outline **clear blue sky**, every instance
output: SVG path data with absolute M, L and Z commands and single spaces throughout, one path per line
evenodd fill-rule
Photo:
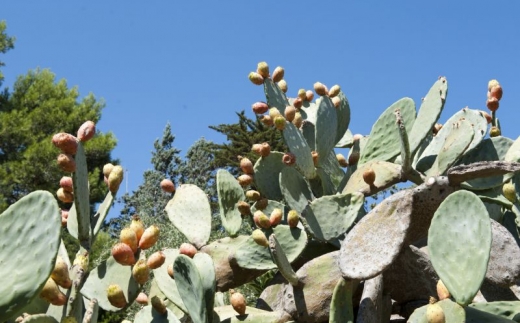
M 201 136 L 220 143 L 225 139 L 207 126 L 237 121 L 234 111 L 245 109 L 252 118 L 251 103 L 264 99 L 262 88 L 251 84 L 246 78 L 259 61 L 267 61 L 273 68 L 278 65 L 285 67 L 290 96 L 295 96 L 298 88 L 312 88 L 313 82 L 320 81 L 328 85 L 339 84 L 348 97 L 352 108 L 351 131 L 367 135 L 379 114 L 394 101 L 406 96 L 413 98 L 417 105 L 439 75 L 447 76 L 449 92 L 441 123 L 462 107 L 485 109 L 487 83 L 490 78 L 498 79 L 505 90 L 498 114 L 505 136 L 517 139 L 520 102 L 520 1 L 409 1 L 164 1 L 149 2 L 125 1 L 91 1 L 82 3 L 70 1 L 4 1 L 0 20 L 6 20 L 8 34 L 16 37 L 15 49 L 0 57 L 7 64 L 2 70 L 5 76 L 4 87 L 12 87 L 16 77 L 38 67 L 51 69 L 59 79 L 65 78 L 70 86 L 78 86 L 82 97 L 91 92 L 107 103 L 98 127 L 102 131 L 112 131 L 118 139 L 118 145 L 113 154 L 129 172 L 129 190 L 134 190 L 142 182 L 142 172 L 151 168 L 150 159 L 154 140 L 160 137 L 167 122 L 171 123 L 176 139 L 174 144 L 184 152 Z

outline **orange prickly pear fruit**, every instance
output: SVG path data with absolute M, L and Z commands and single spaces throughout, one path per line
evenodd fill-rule
M 270 145 L 266 142 L 265 142 L 261 144 L 261 149 L 260 154 L 262 157 L 266 157 L 270 154 L 271 150 L 271 149 Z
M 253 182 L 253 178 L 252 176 L 247 174 L 242 174 L 244 175 L 240 175 L 237 179 L 239 184 L 243 187 L 245 187 L 249 185 Z
M 252 105 L 252 109 L 255 114 L 262 114 L 266 113 L 269 109 L 269 106 L 264 102 L 257 102 Z
M 66 133 L 58 133 L 53 136 L 52 141 L 53 145 L 58 148 L 65 154 L 75 155 L 77 151 L 77 149 L 78 143 L 77 138 L 70 134 Z
M 336 157 L 338 162 L 341 167 L 347 167 L 348 165 L 346 158 L 341 154 L 337 154 Z
M 157 241 L 159 237 L 160 232 L 159 228 L 155 225 L 152 225 L 146 229 L 141 237 L 139 241 L 139 248 L 144 249 L 142 250 L 147 249 L 153 246 Z
M 296 112 L 297 112 L 295 107 L 293 106 L 287 106 L 284 112 L 285 118 L 286 118 L 288 122 L 292 122 L 294 119 Z
M 257 70 L 256 72 L 261 75 L 264 79 L 269 77 L 270 76 L 269 67 L 267 63 L 265 62 L 261 62 L 257 64 Z
M 150 270 L 147 265 L 145 259 L 141 259 L 137 261 L 137 263 L 133 266 L 132 271 L 132 275 L 134 279 L 138 284 L 143 285 L 148 281 L 149 277 L 149 272 Z
M 499 103 L 498 99 L 492 97 L 488 99 L 486 103 L 487 108 L 492 112 L 495 112 L 499 107 Z
M 242 216 L 247 216 L 251 214 L 250 206 L 247 202 L 243 201 L 239 201 L 238 203 L 237 201 L 237 208 Z
M 486 120 L 488 124 L 491 124 L 492 120 L 492 116 L 486 112 L 484 111 L 479 111 L 483 117 L 485 117 Z
M 278 68 L 277 66 L 273 72 L 272 77 L 272 79 L 273 81 L 278 83 L 279 82 L 283 79 L 284 75 L 284 70 L 282 67 L 278 66 Z
M 136 233 L 132 228 L 128 227 L 127 228 L 123 228 L 120 233 L 120 242 L 127 244 L 132 250 L 133 253 L 136 253 L 138 248 L 138 242 Z
M 250 72 L 248 76 L 249 79 L 253 84 L 258 85 L 262 85 L 264 81 L 264 79 L 259 73 L 255 72 Z
M 331 88 L 328 92 L 328 96 L 331 98 L 335 97 L 340 93 L 341 89 L 339 85 L 335 85 L 331 87 Z
M 161 189 L 165 192 L 167 193 L 171 193 L 175 192 L 175 186 L 173 182 L 169 179 L 163 179 L 160 184 Z
M 266 214 L 259 210 L 254 213 L 254 217 L 253 218 L 256 225 L 261 228 L 265 229 L 269 229 L 271 225 L 270 222 L 269 218 Z
M 131 222 L 130 227 L 135 233 L 136 235 L 137 241 L 140 241 L 145 229 L 143 224 L 138 215 L 134 215 Z
M 58 167 L 63 171 L 68 172 L 75 172 L 76 168 L 76 164 L 74 159 L 72 155 L 68 154 L 63 154 L 63 153 L 58 155 L 57 160 Z
M 198 251 L 197 250 L 192 244 L 188 243 L 183 243 L 179 248 L 179 253 L 182 254 L 183 254 L 191 258 L 193 258 Z
M 267 238 L 262 230 L 258 229 L 254 229 L 252 233 L 252 237 L 255 242 L 256 243 L 261 246 L 268 247 L 269 244 Z
M 306 96 L 305 100 L 309 102 L 311 102 L 312 101 L 314 97 L 314 93 L 310 90 L 306 91 Z
M 87 121 L 81 125 L 77 133 L 77 137 L 79 141 L 84 142 L 85 142 L 91 139 L 95 134 L 96 130 L 94 122 L 90 121 Z
M 66 296 L 59 290 L 58 286 L 54 280 L 50 277 L 49 277 L 42 290 L 40 293 L 40 297 L 44 299 L 53 305 L 58 306 L 62 306 L 66 304 L 67 300 Z
M 136 263 L 136 260 L 134 256 L 134 252 L 132 250 L 130 246 L 124 243 L 120 242 L 121 243 L 117 243 L 113 246 L 111 251 L 114 258 L 119 264 L 128 266 L 132 265 Z
M 167 269 L 168 275 L 172 278 L 174 278 L 173 264 L 169 264 L 171 265 L 168 265 Z
M 255 154 L 260 155 L 261 155 L 262 147 L 262 145 L 260 144 L 253 144 L 251 149 Z
M 242 294 L 238 292 L 234 292 L 234 290 L 230 290 L 230 294 L 231 294 L 230 298 L 230 302 L 234 310 L 240 315 L 244 315 L 246 311 L 246 303 L 245 298 Z
M 60 187 L 62 187 L 64 191 L 69 192 L 73 192 L 73 182 L 71 177 L 67 176 L 63 176 L 60 180 Z
M 70 203 L 74 202 L 74 197 L 73 193 L 69 192 L 64 190 L 63 187 L 60 187 L 57 191 L 56 195 L 59 200 L 64 203 Z
M 59 255 L 58 255 L 56 259 L 56 263 L 54 268 L 51 274 L 51 278 L 60 286 L 66 289 L 70 288 L 72 284 L 69 274 L 68 266 L 67 265 Z
M 298 97 L 293 101 L 293 105 L 295 109 L 299 111 L 301 108 L 303 104 L 303 99 L 299 97 Z
M 331 99 L 331 100 L 335 108 L 339 108 L 341 103 L 341 99 L 337 96 L 336 96 Z
M 365 182 L 366 183 L 371 186 L 374 184 L 376 178 L 376 174 L 374 170 L 371 167 L 363 172 L 363 179 Z
M 164 264 L 165 260 L 165 256 L 163 252 L 162 251 L 158 251 L 154 253 L 149 257 L 148 258 L 146 263 L 149 268 L 153 270 L 154 269 L 161 267 Z
M 325 96 L 328 95 L 328 91 L 327 87 L 323 84 L 319 82 L 316 82 L 314 85 L 314 90 L 316 93 L 317 94 L 321 96 Z
M 270 226 L 273 227 L 277 226 L 281 221 L 283 216 L 283 212 L 281 209 L 277 208 L 275 208 L 272 212 L 269 219 L 270 223 Z
M 288 89 L 287 82 L 283 79 L 278 82 L 277 83 L 278 87 L 285 93 L 286 93 Z
M 295 115 L 295 117 L 292 122 L 297 128 L 300 128 L 302 126 L 303 122 L 303 118 L 300 112 L 296 112 Z
M 446 299 L 450 297 L 451 296 L 450 293 L 442 281 L 443 280 L 439 280 L 436 286 L 437 292 L 440 301 L 441 300 Z
M 249 159 L 245 157 L 239 156 L 240 166 L 241 170 L 246 174 L 250 175 L 254 174 L 254 168 L 253 164 L 250 159 Z
M 151 300 L 151 304 L 154 309 L 154 310 L 163 315 L 167 313 L 167 309 L 163 301 L 157 296 L 153 296 Z
M 113 284 L 108 287 L 106 291 L 107 293 L 107 297 L 112 306 L 119 308 L 124 308 L 127 304 L 127 302 L 124 293 L 122 289 L 119 285 L 115 284 Z
M 288 225 L 292 228 L 294 228 L 298 225 L 299 219 L 299 215 L 297 211 L 295 210 L 290 210 L 288 214 L 287 221 Z

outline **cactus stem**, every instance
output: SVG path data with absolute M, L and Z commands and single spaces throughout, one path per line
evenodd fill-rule
M 400 109 L 396 109 L 394 113 L 396 118 L 396 123 L 398 127 L 401 144 L 401 149 L 402 169 L 407 175 L 412 168 L 412 160 L 410 151 L 410 147 L 407 132 L 401 114 Z
M 93 298 L 89 303 L 88 307 L 86 310 L 82 323 L 90 323 L 92 322 L 92 318 L 96 308 L 98 307 L 98 302 L 96 298 Z

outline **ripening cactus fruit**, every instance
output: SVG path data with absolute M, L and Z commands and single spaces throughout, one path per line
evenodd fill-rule
M 82 142 L 85 142 L 91 139 L 95 134 L 96 130 L 95 123 L 91 121 L 86 121 L 86 122 L 82 124 L 78 130 L 77 135 L 78 140 Z
M 451 295 L 449 291 L 440 278 L 436 286 L 437 292 L 437 293 L 439 300 L 443 300 L 449 298 Z
M 58 286 L 54 280 L 50 277 L 49 277 L 42 290 L 40 293 L 40 297 L 47 301 L 53 305 L 58 306 L 62 306 L 66 304 L 67 300 L 66 296 L 59 290 Z
M 173 278 L 174 278 L 173 263 L 171 264 L 169 264 L 167 268 L 167 272 L 170 277 Z
M 264 210 L 268 205 L 268 199 L 266 198 L 260 198 L 255 204 L 255 208 L 258 210 Z
M 236 205 L 238 210 L 242 216 L 242 217 L 247 216 L 251 214 L 250 206 L 247 202 L 243 201 L 238 201 Z
M 76 168 L 76 163 L 72 155 L 68 154 L 63 154 L 63 153 L 58 155 L 57 160 L 58 167 L 63 171 L 68 172 L 75 172 Z
M 160 182 L 160 186 L 163 191 L 167 193 L 171 193 L 175 192 L 175 188 L 176 190 L 174 183 L 169 179 L 164 179 Z
M 268 247 L 269 244 L 267 238 L 262 230 L 258 229 L 254 229 L 251 235 L 253 239 L 254 242 L 261 246 Z
M 285 129 L 286 123 L 286 119 L 282 116 L 281 115 L 274 118 L 274 124 L 275 128 L 281 131 Z
M 278 87 L 282 90 L 282 92 L 286 93 L 288 89 L 287 82 L 283 79 L 278 82 L 277 83 Z
M 312 101 L 314 97 L 314 93 L 310 90 L 306 91 L 306 96 L 305 100 L 309 102 L 311 102 Z
M 270 228 L 270 224 L 269 217 L 264 213 L 260 210 L 258 210 L 254 212 L 253 219 L 257 227 L 261 228 L 266 229 Z
M 78 143 L 77 138 L 70 134 L 66 133 L 58 133 L 53 136 L 52 141 L 53 145 L 61 150 L 64 154 L 75 155 L 77 151 Z
M 363 179 L 365 182 L 367 184 L 371 186 L 374 184 L 376 178 L 376 174 L 374 170 L 371 167 L 363 172 Z
M 439 304 L 437 304 L 435 299 L 432 297 L 430 297 L 430 304 L 428 304 L 426 310 L 426 314 L 427 322 L 430 323 L 445 323 L 446 321 L 444 312 L 442 308 Z
M 296 161 L 296 157 L 293 153 L 287 152 L 289 153 L 284 153 L 284 155 L 282 157 L 282 161 L 285 165 L 290 166 L 294 165 Z
M 110 163 L 108 163 L 103 166 L 103 172 L 104 176 L 108 179 L 108 178 L 114 167 L 114 165 Z
M 139 241 L 139 248 L 143 249 L 143 250 L 151 248 L 158 241 L 160 233 L 160 229 L 156 225 L 152 225 L 146 229 L 143 233 L 140 240 Z
M 261 196 L 261 195 L 258 191 L 254 190 L 247 190 L 245 194 L 246 198 L 251 201 L 256 201 L 260 200 Z
M 243 187 L 245 187 L 251 185 L 253 181 L 253 177 L 251 175 L 247 174 L 241 174 L 237 179 L 239 184 Z
M 182 254 L 183 254 L 191 258 L 193 258 L 198 251 L 197 250 L 192 244 L 188 243 L 182 243 L 180 247 L 179 248 L 179 253 Z
M 307 98 L 305 89 L 301 88 L 303 89 L 299 89 L 298 92 L 297 96 L 303 101 L 303 100 L 307 100 Z M 311 92 L 312 94 L 312 91 Z
M 234 310 L 240 315 L 244 315 L 246 311 L 246 302 L 245 298 L 242 294 L 231 289 L 230 292 L 230 302 Z
M 64 191 L 72 193 L 73 191 L 73 181 L 71 177 L 67 176 L 63 176 L 60 180 L 59 184 L 61 188 L 63 188 Z
M 303 122 L 303 118 L 300 112 L 296 112 L 295 115 L 295 116 L 292 122 L 297 128 L 300 128 L 302 126 Z
M 56 263 L 50 277 L 56 282 L 56 284 L 66 289 L 68 289 L 71 287 L 72 283 L 71 279 L 70 279 L 68 267 L 64 260 L 58 255 L 56 259 Z
M 314 89 L 315 93 L 321 96 L 325 96 L 328 95 L 328 91 L 327 87 L 323 84 L 319 82 L 316 82 L 314 85 Z
M 115 165 L 117 166 L 114 166 L 108 177 L 108 187 L 110 191 L 110 192 L 115 193 L 117 192 L 121 183 L 123 179 L 123 175 L 124 171 L 122 167 L 119 165 Z
M 111 251 L 112 255 L 116 261 L 120 264 L 124 266 L 130 266 L 136 263 L 136 259 L 135 258 L 134 253 L 129 245 L 128 245 L 124 243 L 121 242 L 117 243 L 113 246 Z
M 294 119 L 296 112 L 296 108 L 293 106 L 287 106 L 284 112 L 285 117 L 288 122 L 292 122 Z M 276 121 L 275 122 L 276 124 Z
M 486 104 L 487 108 L 492 112 L 495 112 L 499 107 L 499 103 L 498 99 L 497 99 L 493 97 L 487 99 Z
M 134 279 L 138 284 L 143 285 L 147 282 L 149 278 L 149 274 L 150 270 L 146 263 L 145 259 L 141 259 L 137 261 L 137 263 L 133 266 L 132 271 L 132 275 Z
M 493 126 L 492 128 L 491 126 L 490 133 L 489 132 L 490 136 L 491 137 L 497 137 L 501 135 L 501 132 L 499 128 L 495 126 Z
M 70 203 L 74 202 L 74 197 L 73 193 L 69 192 L 70 191 L 65 191 L 63 187 L 60 187 L 57 191 L 56 193 L 57 197 L 61 202 L 66 203 Z
M 502 190 L 503 194 L 510 202 L 515 203 L 517 199 L 516 194 L 515 186 L 513 183 L 509 182 L 508 182 L 503 185 Z
M 269 126 L 267 127 L 273 126 L 274 122 L 272 118 L 268 115 L 263 115 L 260 119 L 260 120 L 264 125 Z
M 262 85 L 264 81 L 264 79 L 261 75 L 256 72 L 250 72 L 248 76 L 249 79 L 253 84 L 258 85 Z
M 299 97 L 298 97 L 293 101 L 293 105 L 296 110 L 299 111 L 303 105 L 303 99 L 302 99 Z
M 252 109 L 255 114 L 262 114 L 266 113 L 269 109 L 269 106 L 264 102 L 257 102 L 252 105 Z
M 281 112 L 275 107 L 269 109 L 269 116 L 274 120 L 276 117 L 281 116 Z
M 278 68 L 277 66 L 273 72 L 272 76 L 272 80 L 277 83 L 281 81 L 284 77 L 284 70 L 282 67 L 278 66 Z
M 250 175 L 254 174 L 254 166 L 250 159 L 246 158 L 247 157 L 238 156 L 239 161 L 240 163 L 240 167 L 243 173 Z
M 165 256 L 163 252 L 161 251 L 157 251 L 148 257 L 146 264 L 151 270 L 156 269 L 160 267 L 164 264 L 165 260 Z
M 288 224 L 291 228 L 295 228 L 298 224 L 299 220 L 299 215 L 297 211 L 295 210 L 291 210 L 288 212 L 287 221 Z
M 163 301 L 157 296 L 153 296 L 151 300 L 151 304 L 154 310 L 158 312 L 159 314 L 164 315 L 167 313 L 167 309 Z
M 315 167 L 316 166 L 318 165 L 319 156 L 318 152 L 314 151 L 311 152 L 313 162 Z
M 148 297 L 144 292 L 140 292 L 137 297 L 136 300 L 137 303 L 141 305 L 148 305 Z
M 341 99 L 337 96 L 336 96 L 331 99 L 331 100 L 335 108 L 339 108 L 341 103 Z
M 138 215 L 134 215 L 130 224 L 130 228 L 134 231 L 136 235 L 137 241 L 141 241 L 140 240 L 145 230 L 143 222 L 140 219 Z
M 337 154 L 336 156 L 338 163 L 341 167 L 347 167 L 348 165 L 346 158 L 341 154 Z
M 270 226 L 273 227 L 277 226 L 281 221 L 283 217 L 283 212 L 281 209 L 277 208 L 275 208 L 271 213 L 269 220 L 270 222 Z
M 122 289 L 119 285 L 115 284 L 113 284 L 108 287 L 106 291 L 107 295 L 107 297 L 111 305 L 118 308 L 124 308 L 127 304 L 127 302 L 124 293 Z
M 261 75 L 264 79 L 269 77 L 270 76 L 269 67 L 267 63 L 265 62 L 259 62 L 257 65 L 257 70 L 256 72 Z
M 502 87 L 501 86 L 497 80 L 490 80 L 488 83 L 488 98 L 496 98 L 497 100 L 501 100 L 503 93 Z
M 328 96 L 331 98 L 333 98 L 337 96 L 340 92 L 341 90 L 340 86 L 336 84 L 337 85 L 332 86 L 328 92 Z
M 138 248 L 138 241 L 136 233 L 132 228 L 128 227 L 127 228 L 123 228 L 120 233 L 120 242 L 127 244 L 132 250 L 133 253 L 136 253 Z

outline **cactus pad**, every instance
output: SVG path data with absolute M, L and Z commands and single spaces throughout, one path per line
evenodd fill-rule
M 301 213 L 307 205 L 313 198 L 311 191 L 306 180 L 295 168 L 291 167 L 285 167 L 281 172 L 279 176 L 281 192 L 285 200 L 291 208 Z
M 32 299 L 38 295 L 54 267 L 56 257 L 60 244 L 61 224 L 59 207 L 53 195 L 45 191 L 37 191 L 27 195 L 12 205 L 0 215 L 0 233 L 2 237 L 2 243 L 0 249 L 0 286 L 7 288 L 0 295 L 0 321 L 3 321 L 16 314 L 30 303 Z
M 331 302 L 330 311 L 330 316 L 329 323 L 338 323 L 342 322 L 353 323 L 354 321 L 354 315 L 352 299 L 353 293 L 354 281 L 342 278 L 340 278 L 335 286 Z
M 236 236 L 242 222 L 242 218 L 236 204 L 240 201 L 244 201 L 245 199 L 244 191 L 237 181 L 227 170 L 219 169 L 216 177 L 218 198 L 220 211 L 220 217 L 223 225 L 227 233 L 231 236 Z
M 279 184 L 279 174 L 286 166 L 282 161 L 283 153 L 273 151 L 266 157 L 262 157 L 257 160 L 254 166 L 255 175 L 254 176 L 256 186 L 262 195 L 271 200 L 280 200 L 283 198 Z
M 336 140 L 335 141 L 337 147 L 348 147 L 348 137 L 352 138 L 352 135 L 348 128 L 350 121 L 350 108 L 348 100 L 343 92 L 339 92 L 338 96 L 340 100 L 340 104 L 338 108 L 336 108 L 337 122 Z
M 300 169 L 305 177 L 309 179 L 316 177 L 316 173 L 311 153 L 311 149 L 308 144 L 302 133 L 292 123 L 288 123 L 283 131 L 283 135 L 285 142 L 289 149 L 296 157 L 296 164 Z
M 466 314 L 464 308 L 449 299 L 445 299 L 436 303 L 442 308 L 446 318 L 445 322 L 466 322 Z M 426 316 L 426 311 L 428 304 L 415 310 L 407 322 L 412 323 L 428 323 Z
M 87 163 L 85 154 L 83 144 L 79 141 L 77 151 L 74 157 L 76 162 L 76 171 L 72 174 L 74 190 L 74 206 L 76 213 L 78 239 L 84 248 L 90 247 L 91 239 L 90 210 L 90 199 Z
M 45 314 L 37 314 L 35 315 L 31 315 L 23 320 L 22 323 L 58 323 L 60 322 L 53 317 Z
M 285 108 L 290 104 L 285 94 L 271 78 L 265 78 L 264 81 L 264 90 L 267 102 L 270 107 L 274 107 L 278 109 L 283 116 Z
M 337 123 L 337 112 L 331 100 L 328 96 L 324 96 L 317 100 L 318 108 L 317 118 L 315 128 L 316 151 L 321 158 L 318 158 L 318 165 L 321 166 L 325 161 L 331 151 L 334 147 L 337 141 L 336 139 Z
M 150 305 L 144 307 L 138 312 L 136 314 L 133 323 L 147 323 L 151 322 L 158 323 L 179 323 L 181 322 L 174 314 L 171 310 L 167 308 L 166 314 L 160 314 Z
M 393 163 L 382 161 L 371 161 L 357 168 L 355 172 L 350 177 L 342 192 L 342 193 L 347 194 L 355 192 L 362 192 L 367 195 L 373 194 L 379 191 L 389 187 L 401 181 L 402 175 L 402 170 L 401 166 Z M 376 173 L 374 185 L 370 186 L 363 180 L 363 173 L 370 168 Z
M 208 313 L 205 298 L 204 284 L 196 264 L 192 259 L 185 255 L 181 254 L 175 258 L 175 260 L 173 265 L 174 275 L 177 285 L 179 291 L 184 304 L 185 304 L 192 321 L 195 323 L 206 323 L 208 315 L 212 313 Z
M 169 276 L 167 269 L 169 265 L 173 263 L 179 254 L 178 249 L 164 249 L 163 252 L 165 256 L 165 261 L 163 265 L 153 270 L 154 276 L 158 286 L 161 292 L 173 303 L 183 311 L 187 312 L 187 308 L 182 301 L 181 297 L 177 288 L 176 281 Z

